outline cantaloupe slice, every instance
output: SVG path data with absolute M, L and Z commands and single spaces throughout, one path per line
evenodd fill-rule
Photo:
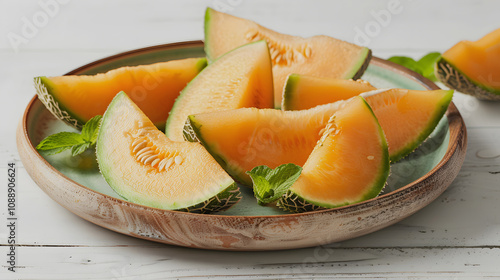
M 500 28 L 474 42 L 468 41 L 462 41 L 443 53 L 441 58 L 436 65 L 436 75 L 439 80 L 448 86 L 461 92 L 472 95 L 480 99 L 491 100 L 500 100 Z
M 360 97 L 355 97 L 347 102 L 329 121 L 320 139 L 304 165 L 302 172 L 297 180 L 277 203 L 278 207 L 294 212 L 302 212 L 326 208 L 332 208 L 360 202 L 377 196 L 383 188 L 389 175 L 389 161 L 387 144 L 377 120 L 367 103 Z
M 345 105 L 346 101 L 341 101 L 317 106 L 307 110 L 287 111 L 249 108 L 193 115 L 188 118 L 184 132 L 187 140 L 201 142 L 228 173 L 236 180 L 246 185 L 251 185 L 251 180 L 245 172 L 252 170 L 255 166 L 264 165 L 274 168 L 282 164 L 291 163 L 303 166 L 320 137 L 330 117 Z M 375 114 L 378 118 L 387 138 L 391 160 L 396 161 L 413 151 L 417 147 L 428 137 L 444 114 L 451 100 L 453 91 L 413 91 L 402 89 L 386 89 L 364 93 Z
M 183 128 L 188 116 L 192 114 L 249 107 L 264 108 L 273 108 L 273 95 L 272 72 L 269 50 L 265 41 L 259 41 L 238 48 L 224 55 L 204 69 L 199 75 L 194 78 L 182 92 L 176 101 L 169 115 L 165 130 L 166 136 L 175 141 L 183 141 Z
M 128 92 L 133 101 L 139 106 L 158 128 L 163 129 L 169 112 L 180 92 L 206 65 L 206 58 L 191 58 L 138 66 L 118 68 L 105 73 L 94 75 L 77 75 L 50 77 L 35 77 L 35 87 L 39 98 L 42 102 L 56 117 L 77 128 L 81 128 L 88 120 L 97 115 L 102 115 L 113 98 L 120 91 Z
M 184 132 L 187 140 L 201 142 L 226 171 L 238 181 L 246 185 L 251 185 L 251 178 L 244 172 L 252 170 L 255 166 L 264 165 L 273 168 L 286 163 L 292 163 L 302 166 L 305 162 L 319 139 L 330 117 L 340 108 L 344 105 L 345 101 L 316 107 L 312 109 L 300 111 L 284 111 L 272 109 L 265 109 L 247 108 L 193 115 L 189 116 Z
M 389 153 L 392 162 L 396 162 L 413 151 L 430 135 L 446 111 L 452 99 L 453 90 L 443 90 L 423 91 L 400 89 L 382 89 L 365 92 L 373 87 L 367 84 L 350 81 L 312 77 L 300 75 L 293 75 L 287 84 L 283 102 L 285 110 L 298 110 L 311 108 L 315 106 L 349 98 L 361 93 L 373 110 L 385 133 L 389 144 Z
M 364 92 L 375 90 L 376 88 L 372 86 L 369 82 L 361 80 L 350 80 L 330 78 L 323 78 L 312 76 L 292 74 L 286 80 L 281 109 L 286 110 L 299 110 L 308 109 L 320 105 L 335 102 L 339 100 L 345 100 Z
M 361 94 L 372 108 L 386 136 L 389 147 L 389 151 L 391 162 L 396 162 L 411 153 L 427 139 L 444 115 L 453 97 L 453 90 L 440 90 L 424 91 L 401 89 L 381 89 Z
M 171 141 L 160 131 L 153 124 L 132 101 L 125 93 L 121 92 L 113 100 L 105 112 L 98 136 L 96 152 L 100 170 L 108 184 L 119 194 L 129 201 L 139 204 L 157 208 L 202 213 L 208 213 L 227 209 L 240 200 L 240 193 L 237 185 L 221 167 L 199 143 L 179 142 Z
M 207 8 L 205 19 L 205 50 L 208 60 L 212 61 L 230 50 L 247 43 L 264 39 L 268 42 L 273 64 L 274 86 L 274 104 L 278 109 L 281 104 L 283 87 L 287 76 L 292 73 L 312 75 L 325 77 L 349 79 L 359 79 L 368 65 L 371 58 L 371 52 L 368 48 L 359 46 L 323 35 L 305 38 L 281 34 L 261 26 L 254 22 L 233 16 Z

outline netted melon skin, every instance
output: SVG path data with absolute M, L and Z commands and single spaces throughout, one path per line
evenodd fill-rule
M 283 210 L 296 213 L 300 213 L 320 210 L 327 209 L 327 208 L 312 204 L 292 191 L 288 190 L 277 202 L 276 206 Z
M 67 124 L 78 129 L 79 131 L 83 127 L 83 123 L 82 123 L 69 113 L 53 96 L 50 92 L 49 88 L 46 86 L 41 77 L 36 77 L 34 80 L 34 84 L 38 98 L 53 115 Z
M 193 125 L 189 116 L 184 125 L 183 132 L 183 133 L 184 140 L 191 142 L 201 142 L 198 138 L 195 131 L 193 127 L 194 125 L 194 123 Z
M 442 83 L 451 88 L 457 90 L 461 92 L 475 97 L 481 100 L 500 101 L 500 93 L 496 93 L 489 90 L 474 82 L 467 77 L 444 59 L 440 59 L 436 64 L 435 69 L 436 76 Z
M 216 212 L 228 210 L 230 208 L 240 201 L 242 197 L 241 193 L 237 184 L 233 183 L 227 188 L 223 191 L 209 199 L 205 201 L 192 206 L 186 208 L 176 209 L 178 211 L 193 213 L 202 214 L 208 214 Z

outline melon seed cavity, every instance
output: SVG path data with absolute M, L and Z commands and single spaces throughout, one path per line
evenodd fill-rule
M 130 148 L 134 157 L 136 161 L 140 162 L 141 164 L 148 165 L 156 169 L 160 172 L 169 168 L 174 164 L 179 165 L 184 161 L 180 155 L 172 154 L 164 154 L 159 151 L 147 138 L 138 138 L 133 141 Z
M 304 44 L 297 46 L 292 46 L 281 42 L 277 42 L 273 40 L 266 35 L 259 31 L 252 30 L 246 34 L 246 38 L 249 42 L 253 42 L 262 40 L 266 40 L 268 44 L 273 65 L 290 65 L 297 62 L 302 62 L 306 58 L 311 57 L 312 53 L 312 48 L 306 44 Z

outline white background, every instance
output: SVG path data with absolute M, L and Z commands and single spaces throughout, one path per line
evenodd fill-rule
M 0 0 L 0 112 L 1 116 L 0 147 L 0 222 L 0 279 L 135 279 L 202 278 L 210 276 L 220 279 L 273 278 L 330 278 L 369 279 L 380 277 L 385 279 L 414 277 L 420 279 L 471 279 L 492 276 L 500 277 L 500 174 L 493 174 L 500 171 L 500 103 L 478 101 L 456 92 L 454 99 L 464 118 L 468 129 L 468 153 L 460 174 L 447 191 L 433 203 L 416 214 L 393 226 L 363 237 L 322 247 L 278 252 L 231 253 L 188 249 L 142 241 L 106 230 L 82 220 L 55 203 L 36 186 L 22 167 L 15 145 L 15 129 L 25 107 L 34 94 L 32 77 L 42 75 L 60 75 L 89 62 L 126 50 L 179 41 L 203 39 L 203 15 L 207 5 L 236 15 L 254 20 L 269 28 L 294 35 L 307 36 L 323 34 L 369 46 L 375 56 L 387 58 L 393 55 L 404 55 L 417 58 L 431 51 L 443 52 L 461 39 L 475 40 L 500 26 L 500 1 L 413 1 L 409 0 L 359 1 L 255 1 L 227 0 L 193 1 L 107 1 L 99 0 L 54 2 L 49 0 L 32 1 Z M 16 273 L 7 272 L 6 188 L 7 164 L 12 160 L 18 165 L 18 268 Z M 359 32 L 366 34 L 365 40 L 360 41 Z M 389 7 L 397 7 L 386 17 Z

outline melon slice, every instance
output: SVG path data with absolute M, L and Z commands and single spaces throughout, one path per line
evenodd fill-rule
M 324 79 L 300 75 L 294 75 L 288 80 L 283 102 L 285 110 L 297 110 L 306 109 L 323 104 L 352 97 L 361 92 L 377 117 L 385 133 L 389 147 L 390 160 L 396 162 L 413 151 L 430 135 L 446 111 L 452 99 L 453 90 L 443 90 L 423 91 L 400 89 L 383 89 L 363 92 L 373 87 L 364 83 L 331 79 Z
M 96 152 L 100 170 L 108 184 L 120 195 L 131 202 L 157 208 L 192 212 L 197 213 L 207 213 L 227 209 L 240 200 L 239 188 L 231 178 L 199 143 L 179 142 L 174 142 L 170 140 L 161 132 L 153 124 L 125 93 L 121 92 L 113 100 L 104 115 L 97 142 Z
M 173 106 L 166 124 L 165 133 L 172 141 L 183 141 L 183 128 L 188 116 L 192 114 L 247 107 L 268 108 L 273 108 L 273 96 L 272 71 L 269 50 L 265 41 L 258 41 L 238 48 L 230 52 L 211 64 L 195 77 L 181 93 Z
M 424 91 L 401 89 L 383 89 L 361 94 L 372 108 L 381 126 L 385 133 L 389 148 L 390 158 L 392 162 L 396 162 L 414 151 L 421 143 L 425 141 L 435 128 L 445 113 L 453 97 L 453 90 L 440 90 Z
M 97 115 L 102 115 L 116 94 L 121 91 L 128 92 L 133 101 L 139 106 L 158 128 L 163 129 L 169 112 L 180 92 L 206 65 L 206 58 L 191 58 L 131 67 L 122 67 L 105 73 L 94 75 L 76 75 L 52 77 L 35 77 L 35 87 L 39 98 L 46 107 L 58 118 L 70 125 L 80 129 L 88 120 Z
M 305 38 L 281 34 L 261 26 L 254 22 L 233 16 L 207 8 L 205 19 L 205 50 L 209 63 L 228 51 L 247 43 L 264 39 L 268 42 L 273 64 L 274 86 L 274 104 L 278 109 L 281 103 L 283 88 L 286 78 L 289 74 L 294 73 L 336 78 L 351 79 L 359 79 L 368 65 L 371 58 L 371 52 L 368 48 L 359 46 L 323 35 Z
M 467 41 L 461 41 L 451 48 L 442 54 L 436 65 L 436 75 L 439 80 L 449 87 L 484 100 L 500 100 L 500 29 L 497 29 L 475 42 Z
M 360 80 L 350 80 L 330 78 L 323 78 L 305 75 L 291 74 L 287 79 L 283 95 L 282 106 L 282 110 L 299 110 L 308 109 L 320 105 L 334 102 L 340 100 L 345 100 L 364 92 L 375 90 L 376 88 L 366 81 Z
M 240 109 L 192 115 L 188 118 L 184 132 L 187 140 L 201 142 L 205 147 L 221 165 L 235 180 L 246 185 L 252 186 L 251 178 L 244 172 L 252 170 L 256 166 L 265 165 L 271 168 L 287 163 L 293 163 L 300 166 L 304 164 L 320 137 L 330 117 L 345 104 L 345 100 L 339 102 L 316 107 L 308 110 L 296 111 L 286 111 L 271 109 L 244 108 Z
M 355 97 L 339 110 L 329 121 L 320 139 L 304 165 L 302 172 L 298 179 L 280 199 L 276 205 L 281 208 L 294 212 L 301 212 L 315 210 L 322 208 L 332 208 L 360 202 L 377 196 L 383 188 L 389 175 L 389 161 L 387 144 L 382 130 L 368 104 L 360 97 Z

